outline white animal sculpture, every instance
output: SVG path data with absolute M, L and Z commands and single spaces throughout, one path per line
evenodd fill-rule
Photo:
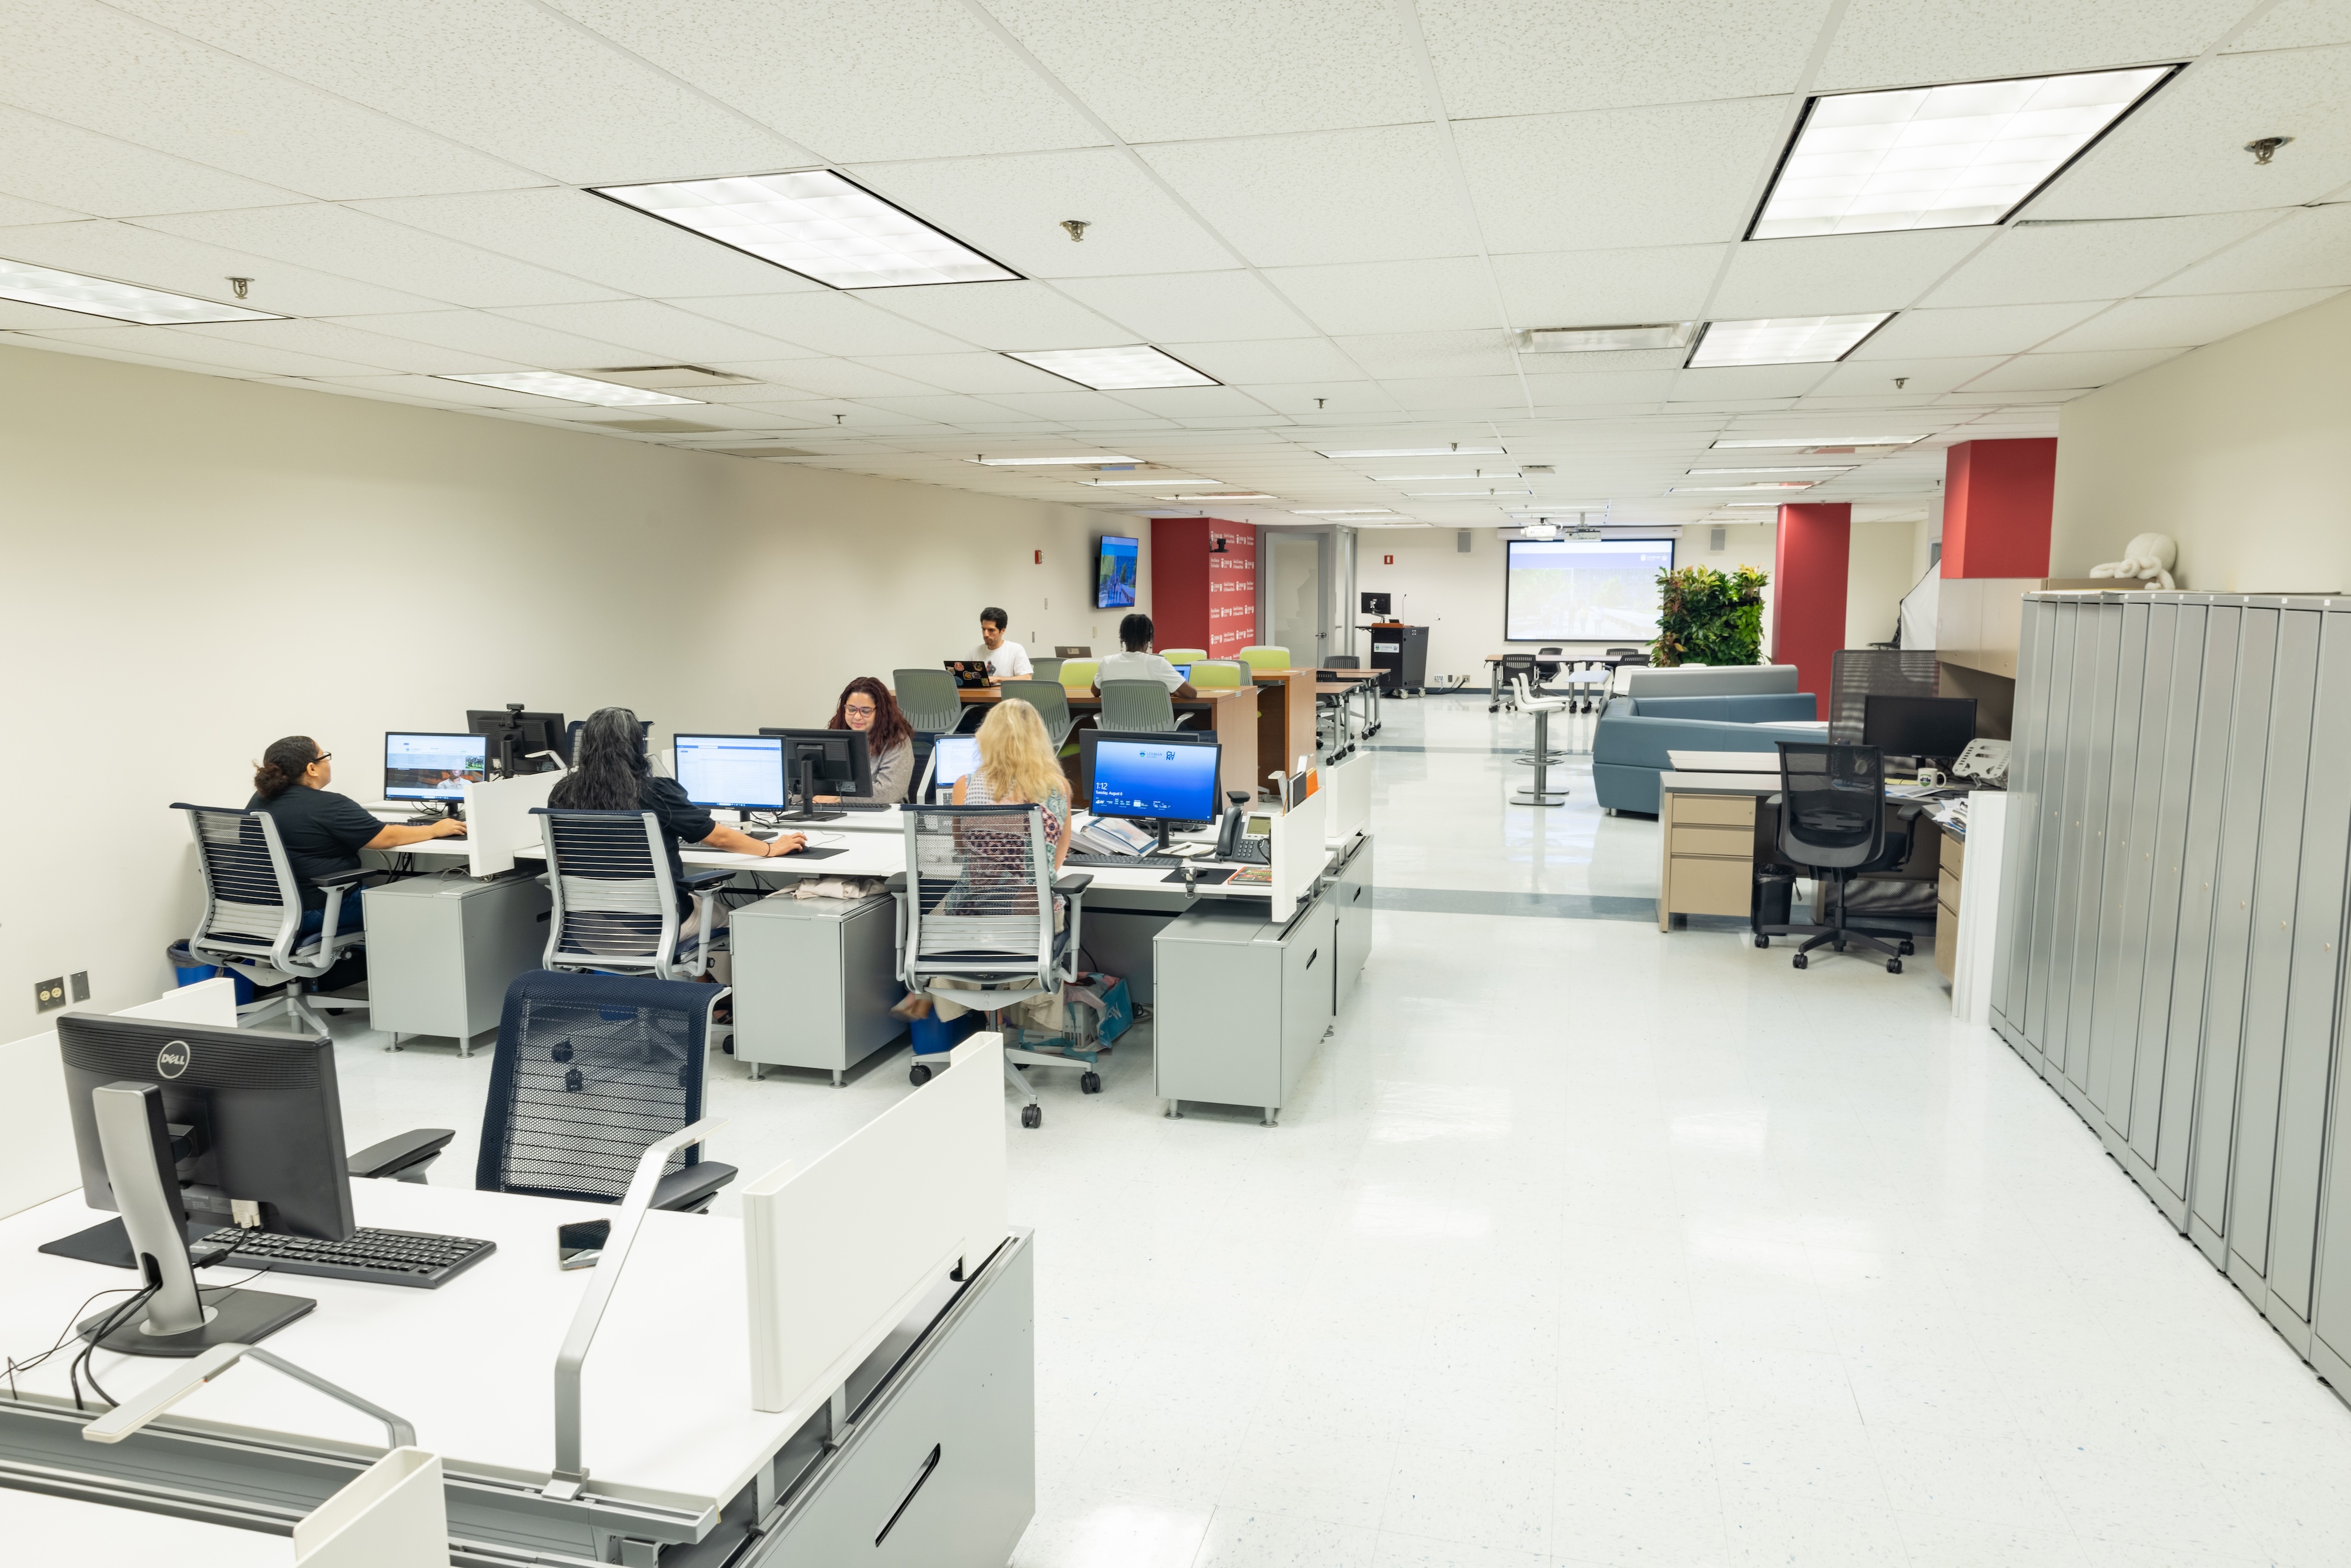
M 2154 532 L 2137 536 L 2127 543 L 2122 560 L 2093 566 L 2088 574 L 2093 578 L 2133 579 L 2158 583 L 2166 591 L 2176 587 L 2169 569 L 2177 562 L 2177 543 L 2170 537 Z

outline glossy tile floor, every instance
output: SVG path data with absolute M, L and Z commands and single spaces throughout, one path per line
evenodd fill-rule
M 1955 1026 L 1924 950 L 1903 976 L 1837 960 L 1800 974 L 1730 931 L 1656 932 L 1656 824 L 1599 814 L 1578 763 L 1562 810 L 1505 809 L 1529 721 L 1487 715 L 1483 696 L 1391 704 L 1373 756 L 1383 912 L 1362 987 L 1278 1129 L 1243 1112 L 1158 1115 L 1146 1032 L 1115 1056 L 1100 1098 L 1047 1073 L 1044 1128 L 1011 1131 L 1014 1218 L 1039 1229 L 1039 1514 L 1014 1560 L 1022 1568 L 1636 1564 L 2342 1564 L 2351 1558 L 2351 1416 L 2127 1184 L 2070 1112 L 1988 1032 Z M 837 1092 L 810 1076 L 754 1084 L 729 1061 L 712 1096 L 737 1165 L 814 1153 L 906 1089 L 903 1057 L 886 1057 Z M 342 1055 L 355 1139 L 429 1122 L 467 1128 L 440 1179 L 465 1180 L 487 1063 L 434 1046 L 387 1055 L 355 1035 Z

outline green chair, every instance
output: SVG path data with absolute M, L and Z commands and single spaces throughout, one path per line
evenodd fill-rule
M 963 716 L 963 707 L 954 677 L 942 668 L 901 668 L 893 671 L 893 696 L 914 729 L 933 733 L 953 733 Z
M 1280 646 L 1260 645 L 1241 648 L 1237 656 L 1253 670 L 1277 670 L 1293 667 L 1290 650 Z
M 1046 728 L 1051 744 L 1058 749 L 1066 741 L 1074 722 L 1069 705 L 1067 689 L 1057 681 L 1039 680 L 1004 681 L 999 688 L 1002 698 L 1025 700 L 1036 709 Z
M 1093 659 L 1071 659 L 1061 662 L 1059 679 L 1066 690 L 1090 695 L 1099 671 L 1100 661 Z
M 1159 649 L 1160 655 L 1172 664 L 1180 664 L 1208 659 L 1208 650 L 1191 648 Z
M 1137 733 L 1164 733 L 1179 727 L 1169 692 L 1160 681 L 1114 680 L 1102 684 L 1099 727 L 1105 731 Z
M 1236 661 L 1217 661 L 1201 660 L 1191 663 L 1189 682 L 1196 690 L 1237 688 L 1243 685 L 1244 666 Z
M 1031 658 L 1032 674 L 1030 678 L 1040 681 L 1058 682 L 1063 661 L 1061 657 Z

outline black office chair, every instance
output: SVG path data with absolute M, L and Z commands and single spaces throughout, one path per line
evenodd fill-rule
M 1531 684 L 1535 678 L 1535 655 L 1514 652 L 1500 658 L 1489 700 L 1489 713 L 1498 712 L 1506 704 L 1514 706 L 1515 685 L 1521 677 Z
M 477 1190 L 615 1204 L 623 1197 L 641 1155 L 653 1143 L 702 1118 L 704 1104 L 704 1069 L 713 1007 L 728 993 L 725 988 L 677 981 L 540 970 L 524 973 L 509 985 L 504 1000 L 477 1162 Z M 655 1208 L 700 1213 L 737 1173 L 733 1166 L 702 1159 L 698 1145 L 673 1155 L 652 1200 Z
M 1771 935 L 1806 936 L 1792 961 L 1798 970 L 1808 967 L 1808 954 L 1825 945 L 1840 954 L 1855 946 L 1885 956 L 1888 973 L 1901 973 L 1901 956 L 1916 951 L 1911 936 L 1892 928 L 1853 926 L 1846 918 L 1846 891 L 1856 873 L 1897 865 L 1909 855 L 1909 825 L 1918 809 L 1905 810 L 1900 831 L 1886 830 L 1883 755 L 1876 747 L 1829 744 L 1779 742 L 1782 781 L 1777 852 L 1782 862 L 1812 872 L 1830 884 L 1828 924 L 1756 925 L 1755 945 L 1768 947 Z
M 1547 685 L 1557 677 L 1561 668 L 1561 662 L 1556 656 L 1563 654 L 1563 648 L 1559 646 L 1547 646 L 1539 649 L 1535 667 L 1535 677 L 1530 684 L 1539 689 Z

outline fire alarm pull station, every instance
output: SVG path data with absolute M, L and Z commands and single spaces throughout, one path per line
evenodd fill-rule
M 1392 566 L 1395 559 L 1393 554 L 1385 554 L 1383 559 L 1383 564 Z

